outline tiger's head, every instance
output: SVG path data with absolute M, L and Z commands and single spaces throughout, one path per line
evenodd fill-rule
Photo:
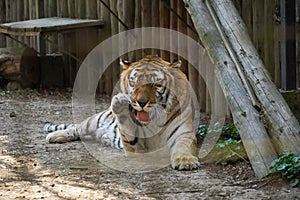
M 176 104 L 177 99 L 175 93 L 181 88 L 176 88 L 177 84 L 175 83 L 182 79 L 186 80 L 185 75 L 180 71 L 181 61 L 177 61 L 173 63 L 170 63 L 157 56 L 146 56 L 146 57 L 136 62 L 131 63 L 121 60 L 120 63 L 124 70 L 121 75 L 121 89 L 123 93 L 129 94 L 131 103 L 130 108 L 135 118 L 143 125 L 148 124 L 152 120 L 160 115 L 160 112 L 170 113 Z

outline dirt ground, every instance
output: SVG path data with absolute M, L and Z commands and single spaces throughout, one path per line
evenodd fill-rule
M 199 170 L 189 171 L 176 171 L 168 167 L 155 171 L 144 173 L 125 173 L 107 167 L 90 155 L 84 146 L 80 141 L 63 144 L 48 144 L 45 140 L 46 135 L 42 130 L 43 124 L 48 121 L 56 122 L 72 122 L 71 91 L 45 91 L 25 90 L 11 92 L 0 90 L 0 105 L 1 109 L 0 122 L 0 199 L 125 199 L 257 199 L 300 199 L 300 188 L 290 188 L 287 181 L 277 176 L 271 176 L 260 180 L 255 177 L 250 165 L 246 162 L 242 162 L 225 166 L 211 164 L 203 165 Z

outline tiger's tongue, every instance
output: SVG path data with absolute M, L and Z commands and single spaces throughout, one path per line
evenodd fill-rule
M 137 119 L 140 121 L 150 121 L 150 116 L 148 112 L 142 111 L 138 111 L 137 114 Z

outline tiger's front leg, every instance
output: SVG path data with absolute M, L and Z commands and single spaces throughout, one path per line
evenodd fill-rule
M 118 121 L 118 125 L 121 138 L 126 154 L 130 152 L 135 152 L 132 142 L 136 140 L 136 138 L 134 135 L 136 127 L 137 126 L 132 119 L 131 116 L 130 109 L 129 111 L 130 105 L 130 100 L 129 95 L 121 93 L 119 93 L 113 97 L 111 104 L 111 108 Z
M 122 93 L 118 93 L 120 94 L 115 95 L 112 100 L 111 104 L 112 112 L 114 113 L 118 120 L 121 125 L 125 123 L 125 122 L 129 120 L 130 116 L 128 115 L 130 114 L 129 111 L 130 99 L 128 95 Z
M 180 170 L 190 170 L 199 168 L 200 164 L 197 157 L 195 156 L 196 154 L 196 140 L 195 133 L 191 132 L 187 133 L 185 133 L 179 136 L 176 140 L 175 144 L 172 146 L 171 151 L 171 164 L 172 168 Z

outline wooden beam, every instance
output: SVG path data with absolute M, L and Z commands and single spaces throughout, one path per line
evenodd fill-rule
M 258 177 L 262 177 L 268 175 L 270 164 L 277 156 L 275 151 L 270 141 L 264 125 L 260 120 L 259 112 L 254 107 L 250 99 L 236 70 L 235 66 L 213 21 L 206 6 L 202 0 L 184 0 L 187 9 L 191 15 L 192 20 L 200 38 L 215 66 L 215 74 L 218 80 L 227 100 L 233 116 L 235 124 L 237 127 L 241 136 L 242 140 L 255 173 Z
M 213 0 L 215 1 L 210 1 L 212 6 L 222 25 L 224 31 L 241 64 L 249 82 L 255 94 L 261 105 L 263 116 L 265 120 L 266 126 L 271 137 L 272 142 L 278 153 L 282 153 L 284 151 L 290 151 L 296 154 L 300 154 L 300 128 L 299 123 L 293 114 L 285 101 L 272 81 L 249 36 L 246 27 L 231 1 L 232 0 Z
M 280 0 L 280 7 L 281 19 L 280 17 L 281 25 L 281 81 L 281 85 L 284 90 L 289 90 L 296 89 L 296 64 L 297 66 L 296 57 L 296 17 L 295 0 Z

